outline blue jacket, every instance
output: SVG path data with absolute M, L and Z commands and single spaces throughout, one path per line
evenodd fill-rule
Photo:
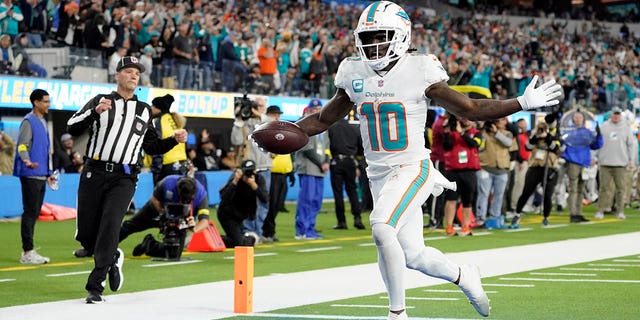
M 160 199 L 163 205 L 170 202 L 176 203 L 180 203 L 179 195 L 177 188 L 178 180 L 184 176 L 180 175 L 169 175 L 162 180 L 164 195 L 164 201 Z M 191 204 L 192 213 L 201 214 L 201 209 L 208 208 L 208 203 L 207 192 L 204 186 L 196 179 L 196 190 L 194 198 Z M 208 215 L 208 213 L 203 213 Z
M 589 167 L 591 164 L 591 154 L 590 150 L 595 150 L 600 149 L 603 145 L 603 138 L 601 134 L 596 134 L 584 127 L 580 127 L 563 134 L 562 135 L 562 139 L 567 148 L 565 150 L 561 156 L 568 162 L 576 164 L 585 167 Z
M 39 164 L 37 168 L 32 169 L 26 167 L 20 156 L 18 150 L 19 146 L 18 143 L 15 156 L 13 175 L 21 177 L 26 176 L 47 176 L 51 173 L 48 168 L 49 160 L 49 152 L 50 148 L 48 131 L 43 125 L 40 119 L 34 113 L 28 113 L 24 119 L 29 122 L 32 132 L 32 140 L 29 152 L 29 155 L 31 162 Z

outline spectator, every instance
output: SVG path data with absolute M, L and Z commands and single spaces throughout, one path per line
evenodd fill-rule
M 212 140 L 211 141 L 209 137 L 200 142 L 200 146 L 197 153 L 195 158 L 193 160 L 193 165 L 200 171 L 215 171 L 220 170 L 220 159 L 218 153 L 219 151 Z
M 0 34 L 5 34 L 10 35 L 12 42 L 20 32 L 19 27 L 20 22 L 23 21 L 24 17 L 21 10 L 19 6 L 14 4 L 12 0 L 2 0 L 2 3 L 0 5 Z
M 61 2 L 61 5 L 59 9 L 59 22 L 57 31 L 55 36 L 58 41 L 66 45 L 75 46 L 81 46 L 81 41 L 82 29 L 80 29 L 82 25 L 79 14 L 79 5 L 74 0 L 69 2 Z
M 509 151 L 514 143 L 513 135 L 506 129 L 507 121 L 506 117 L 499 119 L 485 122 L 481 132 L 483 140 L 479 148 L 479 157 L 481 169 L 476 172 L 477 176 L 478 192 L 476 203 L 476 217 L 479 219 L 478 224 L 482 225 L 487 218 L 487 208 L 489 212 L 490 218 L 497 222 L 501 217 L 502 202 L 505 190 L 508 180 L 508 173 L 510 165 L 510 156 Z M 494 194 L 489 205 L 489 198 L 490 194 Z M 489 225 L 500 225 L 503 223 L 496 223 L 494 222 Z
M 221 158 L 220 163 L 220 169 L 223 170 L 233 170 L 238 167 L 238 165 L 236 161 L 237 159 L 236 152 L 234 147 L 229 147 L 223 157 Z
M 603 212 L 612 210 L 612 202 L 615 194 L 615 203 L 617 207 L 617 211 L 616 215 L 618 219 L 625 219 L 624 208 L 625 201 L 624 196 L 625 187 L 624 182 L 628 171 L 633 171 L 637 162 L 637 141 L 632 132 L 629 126 L 622 118 L 622 109 L 618 107 L 613 107 L 610 118 L 604 122 L 600 130 L 603 138 L 603 145 L 599 152 L 598 162 L 599 166 L 599 188 L 598 209 L 593 218 L 600 219 L 604 217 Z
M 561 157 L 565 160 L 565 170 L 569 179 L 568 194 L 568 204 L 570 216 L 570 222 L 589 222 L 582 214 L 584 184 L 583 174 L 583 170 L 595 164 L 595 160 L 591 156 L 591 150 L 596 150 L 601 148 L 603 144 L 603 138 L 597 125 L 595 134 L 585 127 L 585 115 L 580 111 L 575 111 L 572 116 L 572 127 L 561 133 L 563 141 L 566 147 Z
M 307 145 L 295 153 L 295 171 L 299 176 L 300 187 L 297 202 L 295 221 L 295 239 L 300 240 L 314 240 L 324 238 L 316 230 L 316 218 L 321 208 L 322 202 L 322 194 L 324 179 L 330 166 L 328 157 L 325 152 L 328 147 L 328 140 L 323 133 L 319 135 L 311 136 Z M 312 99 L 308 106 L 303 113 L 303 117 L 319 112 L 322 105 L 319 99 Z
M 83 171 L 84 165 L 84 161 L 83 157 L 81 153 L 77 151 L 73 151 L 70 157 L 71 161 L 70 165 L 65 168 L 63 172 L 70 173 L 80 173 Z
M 13 139 L 2 130 L 0 130 L 0 175 L 11 175 L 13 170 L 14 163 L 15 147 L 15 143 Z
M 529 140 L 529 133 L 527 129 L 527 123 L 524 119 L 520 119 L 517 121 L 518 131 L 517 139 L 518 145 L 518 151 L 516 157 L 516 163 L 514 171 L 514 180 L 511 197 L 511 203 L 508 203 L 507 211 L 511 213 L 515 212 L 515 207 L 516 209 L 518 199 L 520 196 L 524 187 L 525 176 L 528 169 L 528 161 L 531 152 L 527 150 L 526 145 Z
M 180 25 L 178 28 L 178 34 L 173 41 L 174 45 L 173 50 L 175 57 L 175 61 L 177 68 L 177 88 L 182 89 L 192 89 L 193 76 L 192 69 L 193 64 L 197 65 L 199 62 L 198 52 L 195 40 L 190 34 L 191 25 L 186 23 Z
M 141 75 L 141 85 L 149 87 L 152 86 L 151 81 L 153 69 L 153 62 L 152 58 L 155 53 L 153 47 L 150 45 L 146 45 L 143 50 L 143 54 L 140 58 L 140 63 L 145 67 L 145 71 Z
M 165 19 L 163 25 L 158 45 L 162 48 L 161 52 L 162 68 L 163 69 L 162 76 L 162 86 L 166 88 L 175 88 L 175 80 L 176 72 L 175 67 L 174 38 L 175 34 L 172 30 L 175 26 L 175 21 L 172 19 Z
M 220 45 L 219 57 L 221 66 L 223 90 L 226 92 L 237 92 L 239 87 L 237 84 L 236 77 L 239 76 L 241 80 L 238 82 L 244 83 L 247 73 L 247 65 L 240 59 L 235 50 L 235 46 L 234 42 L 238 40 L 238 34 L 235 32 L 229 32 Z
M 17 67 L 17 71 L 24 75 L 30 76 L 32 75 L 44 78 L 48 75 L 46 69 L 30 60 L 30 57 L 26 49 L 29 41 L 25 33 L 20 33 L 15 39 L 15 43 L 13 47 L 14 61 Z
M 24 26 L 29 40 L 29 46 L 35 48 L 41 48 L 47 31 L 48 19 L 46 8 L 48 1 L 38 0 L 20 0 L 20 7 L 24 20 L 21 22 Z M 2 24 L 1 20 L 0 24 Z
M 17 70 L 16 68 L 18 67 L 15 63 L 13 50 L 11 46 L 11 39 L 9 35 L 5 34 L 0 35 L 0 73 L 3 74 L 10 74 L 10 75 L 14 74 Z
M 53 162 L 53 168 L 65 172 L 67 168 L 72 165 L 72 157 L 74 140 L 70 134 L 66 133 L 60 137 L 61 145 L 54 151 Z M 71 172 L 77 172 L 76 170 Z
M 218 209 L 218 219 L 226 235 L 222 237 L 226 247 L 231 248 L 238 246 L 253 246 L 259 240 L 259 236 L 252 232 L 243 233 L 243 221 L 256 218 L 257 206 L 258 202 L 268 202 L 268 193 L 266 184 L 262 177 L 255 172 L 256 169 L 255 162 L 251 160 L 246 160 L 242 162 L 241 166 L 233 171 L 228 181 L 220 191 L 220 203 Z
M 447 223 L 445 235 L 450 236 L 456 235 L 463 236 L 473 235 L 470 227 L 473 198 L 476 191 L 477 181 L 477 172 L 480 168 L 478 152 L 478 147 L 481 141 L 481 137 L 479 132 L 468 119 L 462 118 L 459 119 L 453 115 L 451 113 L 443 124 L 443 142 L 445 169 L 444 174 L 447 179 L 457 184 L 457 190 L 445 190 L 445 219 Z M 460 231 L 456 233 L 453 224 L 459 197 L 461 198 L 462 206 L 462 217 L 463 221 L 460 221 L 462 227 Z
M 260 47 L 257 52 L 257 55 L 259 60 L 261 80 L 265 85 L 263 93 L 266 94 L 273 94 L 275 91 L 275 86 L 274 77 L 277 71 L 277 61 L 278 57 L 273 45 L 272 41 L 270 39 L 264 38 Z
M 115 81 L 115 76 L 117 67 L 122 58 L 126 56 L 127 52 L 127 48 L 123 47 L 119 47 L 109 58 L 108 71 L 109 82 Z
M 49 94 L 41 89 L 36 89 L 30 95 L 32 110 L 24 118 L 20 126 L 20 130 L 14 162 L 13 175 L 19 177 L 20 181 L 22 194 L 23 212 L 21 218 L 21 235 L 23 252 L 20 259 L 20 264 L 40 264 L 49 263 L 50 259 L 37 253 L 34 248 L 34 230 L 43 202 L 47 183 L 52 189 L 56 178 L 52 174 L 48 126 L 44 117 L 48 112 L 51 103 Z

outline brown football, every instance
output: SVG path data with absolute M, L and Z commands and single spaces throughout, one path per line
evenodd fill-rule
M 288 154 L 296 151 L 303 147 L 307 144 L 309 139 L 306 133 L 296 124 L 286 121 L 271 121 L 261 125 L 255 129 L 251 135 L 251 137 L 259 146 L 267 151 L 277 154 Z

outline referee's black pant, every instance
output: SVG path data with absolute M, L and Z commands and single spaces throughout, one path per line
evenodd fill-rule
M 93 250 L 95 266 L 89 276 L 85 289 L 91 291 L 104 292 L 102 283 L 106 278 L 109 269 L 116 261 L 116 252 L 119 241 L 119 234 L 122 221 L 134 194 L 137 181 L 137 172 L 128 174 L 123 171 L 121 166 L 116 166 L 115 170 L 109 172 L 98 166 L 86 165 L 81 175 L 78 192 L 78 205 L 76 238 L 86 250 Z
M 343 185 L 349 199 L 351 207 L 351 212 L 354 218 L 359 218 L 361 215 L 360 205 L 357 193 L 356 180 L 356 163 L 353 158 L 347 157 L 342 159 L 334 158 L 332 159 L 330 167 L 330 180 L 335 202 L 335 206 L 336 216 L 338 224 L 346 224 L 345 210 L 343 192 Z

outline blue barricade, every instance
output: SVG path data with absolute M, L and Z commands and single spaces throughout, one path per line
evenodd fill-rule
M 0 218 L 20 216 L 22 212 L 21 188 L 19 178 L 12 176 L 0 176 L 0 190 L 2 190 L 0 197 Z M 44 201 L 48 203 L 75 208 L 80 174 L 74 173 L 67 173 L 60 176 L 59 190 L 55 191 L 47 188 Z M 209 203 L 212 207 L 220 203 L 219 190 L 227 182 L 231 174 L 231 171 L 208 171 L 206 172 L 196 172 L 196 178 L 207 187 Z M 139 208 L 150 199 L 153 189 L 152 175 L 148 173 L 139 174 L 139 179 L 134 197 L 134 204 Z M 328 199 L 333 199 L 329 176 L 326 176 L 324 183 L 323 198 Z M 295 200 L 299 191 L 299 186 L 296 182 L 294 186 L 289 188 L 286 198 L 288 200 Z

